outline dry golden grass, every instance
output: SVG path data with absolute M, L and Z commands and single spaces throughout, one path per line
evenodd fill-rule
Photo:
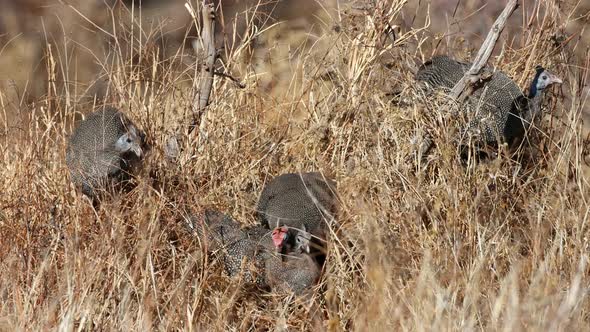
M 107 70 L 111 77 L 110 100 L 149 133 L 152 148 L 133 191 L 107 199 L 97 210 L 71 186 L 64 160 L 66 139 L 79 112 L 88 113 L 93 106 L 76 101 L 74 93 L 56 96 L 20 108 L 28 125 L 0 127 L 0 330 L 362 330 L 582 330 L 590 326 L 589 225 L 588 141 L 582 133 L 581 110 L 588 105 L 588 59 L 577 55 L 576 48 L 588 47 L 576 39 L 561 47 L 552 40 L 568 13 L 558 12 L 556 0 L 542 1 L 543 15 L 522 33 L 522 42 L 499 45 L 492 63 L 510 75 L 524 88 L 538 62 L 557 72 L 566 82 L 546 96 L 551 113 L 531 135 L 531 144 L 525 144 L 514 154 L 501 149 L 499 157 L 485 162 L 461 164 L 453 139 L 461 122 L 446 111 L 444 99 L 426 100 L 416 91 L 411 69 L 419 58 L 429 57 L 439 41 L 425 38 L 429 32 L 419 27 L 399 30 L 394 44 L 380 33 L 387 21 L 396 24 L 405 2 L 379 3 L 379 10 L 340 12 L 338 25 L 324 18 L 323 34 L 289 37 L 289 27 L 276 27 L 258 39 L 265 44 L 249 56 L 245 47 L 224 60 L 225 70 L 246 84 L 243 90 L 228 80 L 217 78 L 208 115 L 209 138 L 203 146 L 196 146 L 198 137 L 184 137 L 191 145 L 174 163 L 164 158 L 163 143 L 179 123 L 188 124 L 193 94 L 190 77 L 195 68 L 185 70 L 174 61 L 160 62 L 146 46 L 138 67 L 130 68 L 129 59 L 119 58 Z M 255 223 L 254 207 L 266 180 L 283 172 L 320 170 L 336 177 L 341 206 L 337 224 L 332 225 L 328 255 L 320 284 L 305 298 L 295 298 L 289 294 L 258 292 L 224 275 L 222 263 L 204 256 L 197 240 L 184 231 L 183 216 L 210 206 L 224 210 L 245 225 Z M 428 130 L 437 144 L 427 167 L 408 161 L 418 137 Z M 7 120 L 6 108 L 0 108 L 0 119 Z

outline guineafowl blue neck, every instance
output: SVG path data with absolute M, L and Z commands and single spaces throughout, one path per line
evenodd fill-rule
M 542 90 L 538 90 L 537 87 L 538 81 L 540 76 L 543 72 L 544 70 L 545 69 L 539 66 L 536 68 L 536 72 L 534 78 L 531 83 L 528 96 L 529 99 L 532 99 L 538 95 L 542 94 Z

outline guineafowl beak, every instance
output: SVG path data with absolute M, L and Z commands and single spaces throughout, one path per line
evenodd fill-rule
M 553 74 L 548 72 L 546 72 L 548 75 L 548 85 L 555 84 L 562 84 L 563 82 L 560 78 Z
M 311 246 L 307 245 L 303 247 L 303 249 L 308 255 L 310 252 L 310 247 Z
M 284 226 L 280 227 L 278 227 L 273 230 L 272 235 L 272 240 L 274 245 L 277 250 L 281 250 L 284 242 L 286 241 L 288 236 L 287 233 L 288 229 Z
M 143 150 L 142 149 L 138 144 L 134 144 L 133 146 L 132 144 L 131 150 L 136 154 L 138 158 L 141 158 L 143 154 Z

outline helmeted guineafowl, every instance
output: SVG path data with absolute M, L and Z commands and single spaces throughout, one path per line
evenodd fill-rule
M 314 240 L 319 240 L 319 246 L 323 247 L 322 243 L 325 239 L 328 223 L 335 215 L 337 206 L 335 181 L 325 178 L 322 174 L 315 172 L 310 173 L 293 173 L 283 174 L 274 178 L 265 186 L 260 197 L 257 208 L 257 213 L 262 225 L 275 229 L 281 226 L 287 226 L 290 232 L 283 232 L 283 244 L 293 241 L 300 243 L 291 243 L 289 247 L 301 247 L 304 237 L 296 235 L 300 232 L 310 233 Z M 280 249 L 285 248 L 280 241 L 275 241 L 275 248 Z M 309 246 L 300 249 L 309 252 Z
M 320 270 L 315 261 L 306 253 L 294 252 L 288 255 L 281 255 L 274 250 L 273 241 L 270 230 L 261 226 L 256 226 L 245 228 L 241 228 L 239 223 L 223 213 L 216 211 L 207 210 L 203 213 L 189 217 L 190 227 L 205 244 L 206 251 L 214 254 L 222 260 L 227 274 L 232 277 L 240 275 L 246 283 L 253 283 L 262 288 L 286 288 L 300 294 L 315 284 L 319 276 Z
M 522 137 L 534 119 L 540 118 L 541 110 L 541 100 L 544 90 L 551 85 L 557 83 L 563 83 L 560 79 L 543 68 L 538 66 L 530 86 L 529 94 L 526 98 L 514 81 L 501 71 L 495 71 L 488 80 L 476 87 L 465 106 L 469 112 L 469 123 L 466 129 L 469 134 L 480 134 L 481 140 L 486 143 L 491 143 L 503 140 L 510 143 L 516 138 Z M 471 64 L 454 60 L 446 56 L 435 56 L 420 67 L 416 75 L 417 80 L 425 83 L 427 90 L 434 89 L 440 89 L 450 91 L 454 86 L 470 68 Z
M 101 191 L 130 179 L 130 172 L 133 166 L 142 159 L 145 136 L 123 113 L 112 107 L 104 107 L 92 113 L 79 123 L 68 141 L 66 155 L 66 163 L 69 169 L 73 181 L 76 186 L 81 187 L 83 193 L 93 199 L 98 197 L 98 191 Z

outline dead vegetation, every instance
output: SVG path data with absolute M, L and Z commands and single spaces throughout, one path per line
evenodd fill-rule
M 415 2 L 383 1 L 318 13 L 322 32 L 309 35 L 280 24 L 255 33 L 257 48 L 245 44 L 222 58 L 223 70 L 240 79 L 244 89 L 229 80 L 216 77 L 208 113 L 208 140 L 200 147 L 198 136 L 185 137 L 190 146 L 173 163 L 164 157 L 164 146 L 172 125 L 190 118 L 195 93 L 190 79 L 198 68 L 181 68 L 179 58 L 161 59 L 148 39 L 138 38 L 131 54 L 116 51 L 105 70 L 110 82 L 105 101 L 125 111 L 148 135 L 153 146 L 134 190 L 105 201 L 97 210 L 71 186 L 65 162 L 65 141 L 78 112 L 89 113 L 93 102 L 81 102 L 74 93 L 54 95 L 17 106 L 21 120 L 8 125 L 7 91 L 0 90 L 0 176 L 0 330 L 117 330 L 271 330 L 468 330 L 582 330 L 590 324 L 588 222 L 588 141 L 583 133 L 582 110 L 588 106 L 588 45 L 585 39 L 555 39 L 576 18 L 554 0 L 540 1 L 539 16 L 517 10 L 513 15 L 527 15 L 519 38 L 502 38 L 489 63 L 503 70 L 524 88 L 538 63 L 559 74 L 565 83 L 546 97 L 549 113 L 517 151 L 497 150 L 499 156 L 486 162 L 461 162 L 453 140 L 462 121 L 445 108 L 445 98 L 426 99 L 415 89 L 412 68 L 433 54 L 453 50 L 454 57 L 470 59 L 471 48 L 457 49 L 454 37 L 432 38 L 429 27 L 404 25 Z M 336 177 L 342 207 L 337 222 L 330 231 L 330 247 L 320 284 L 306 297 L 258 292 L 224 275 L 221 263 L 205 256 L 197 239 L 187 235 L 182 223 L 187 213 L 218 207 L 246 225 L 255 223 L 255 204 L 266 181 L 282 172 L 320 170 Z M 424 131 L 431 133 L 436 146 L 427 166 L 407 161 Z M 117 30 L 116 38 L 129 38 L 134 30 Z M 395 38 L 382 37 L 393 26 Z M 65 63 L 53 53 L 55 63 Z

